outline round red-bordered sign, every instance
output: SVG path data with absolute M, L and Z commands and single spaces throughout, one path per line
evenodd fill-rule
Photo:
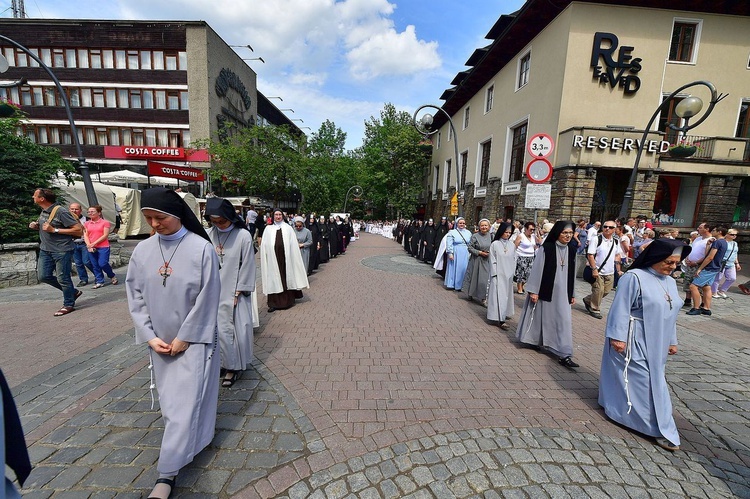
M 554 141 L 550 135 L 543 133 L 539 133 L 532 136 L 527 143 L 527 150 L 533 158 L 546 158 L 551 155 L 554 148 Z
M 528 163 L 526 169 L 526 175 L 530 182 L 539 184 L 547 182 L 552 176 L 553 172 L 553 168 L 550 162 L 543 158 L 536 158 Z

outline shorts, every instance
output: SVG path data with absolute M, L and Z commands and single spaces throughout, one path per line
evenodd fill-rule
M 714 281 L 719 271 L 709 271 L 703 270 L 699 275 L 693 278 L 692 284 L 700 288 L 706 286 L 710 286 Z

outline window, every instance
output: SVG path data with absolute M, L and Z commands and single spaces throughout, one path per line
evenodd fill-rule
M 66 49 L 65 51 L 66 63 L 66 67 L 71 68 L 75 68 L 77 67 L 76 58 L 76 50 L 74 49 Z
M 687 62 L 692 63 L 696 62 L 697 57 L 697 48 L 700 35 L 702 21 L 696 20 L 682 20 L 676 19 L 674 22 L 670 46 L 669 61 L 676 62 Z
M 102 89 L 93 89 L 93 107 L 104 107 L 104 90 Z
M 178 110 L 180 101 L 179 92 L 175 91 L 169 91 L 167 94 L 167 108 L 171 110 Z
M 750 100 L 743 100 L 741 104 L 740 111 L 737 124 L 735 137 L 743 138 L 750 138 Z
M 70 106 L 75 107 L 80 107 L 80 93 L 79 89 L 75 88 L 69 90 L 69 100 Z
M 449 143 L 452 139 L 453 141 L 453 128 L 449 123 L 448 130 L 448 139 Z
M 439 186 L 440 173 L 440 169 L 439 165 L 436 165 L 435 168 L 434 189 L 435 194 L 439 190 L 440 184 Z
M 509 169 L 509 181 L 520 181 L 524 173 L 524 159 L 527 130 L 527 123 L 523 123 L 512 129 L 511 155 Z
M 52 66 L 52 61 L 51 50 L 48 48 L 42 48 L 41 51 L 41 55 L 40 59 L 41 59 L 43 63 L 49 67 Z M 11 60 L 13 59 L 9 59 L 9 61 Z
M 27 86 L 23 86 L 25 87 L 21 87 L 21 104 L 25 106 L 31 106 L 32 104 L 32 96 L 31 89 Z
M 654 226 L 668 225 L 678 227 L 693 227 L 695 210 L 698 203 L 701 180 L 700 176 L 682 176 L 660 175 L 657 185 L 652 209 L 653 213 L 651 221 Z
M 32 67 L 40 67 L 39 64 L 34 58 L 30 57 L 29 60 L 29 66 Z M 38 57 L 39 57 L 39 53 L 38 49 L 34 48 L 29 48 L 29 52 Z
M 26 53 L 21 51 L 18 51 L 16 55 L 17 55 L 17 66 L 20 67 L 27 67 L 28 65 L 28 57 Z
M 464 109 L 463 124 L 463 129 L 464 129 L 468 128 L 469 124 L 470 111 L 470 107 L 468 106 Z
M 154 96 L 153 91 L 149 90 L 144 90 L 142 91 L 143 103 L 143 109 L 154 109 Z
M 121 145 L 120 144 L 119 130 L 115 128 L 110 128 L 108 129 L 109 141 L 109 145 L 117 146 Z
M 102 59 L 101 50 L 91 50 L 90 55 L 91 63 L 90 67 L 93 68 L 97 69 L 102 68 Z
M 169 130 L 169 147 L 183 147 L 183 136 L 179 130 Z M 185 139 L 185 143 L 189 142 L 189 135 Z M 187 136 L 188 132 L 185 132 Z
M 106 128 L 97 128 L 96 131 L 96 136 L 97 144 L 100 145 L 108 145 L 107 138 L 107 132 Z
M 139 55 L 138 51 L 132 50 L 127 52 L 127 64 L 129 69 L 139 69 Z
M 487 89 L 485 99 L 485 113 L 487 113 L 492 109 L 494 96 L 494 84 Z
M 146 129 L 145 132 L 146 142 L 145 146 L 156 146 L 156 130 L 154 129 Z
M 180 94 L 180 109 L 187 110 L 189 109 L 188 101 L 188 91 L 181 91 Z
M 55 68 L 65 68 L 65 61 L 63 49 L 53 49 L 52 54 L 52 58 L 53 64 Z
M 141 69 L 148 70 L 152 69 L 151 68 L 151 52 L 149 51 L 142 51 L 140 54 L 140 65 Z
M 164 68 L 164 52 L 160 51 L 154 51 L 153 54 L 153 69 L 158 70 L 163 70 Z
M 78 67 L 83 68 L 89 68 L 89 54 L 87 50 L 85 49 L 79 49 L 78 52 Z
M 116 90 L 114 89 L 107 89 L 105 90 L 106 100 L 106 107 L 111 108 L 113 108 L 117 106 L 116 94 Z
M 182 70 L 187 70 L 187 55 L 185 51 L 182 51 L 178 52 L 179 65 L 179 69 Z
M 487 186 L 488 180 L 488 176 L 490 163 L 491 145 L 491 141 L 488 141 L 481 144 L 480 172 L 479 187 L 483 187 Z
M 113 69 L 114 67 L 114 54 L 112 50 L 102 50 L 102 53 L 103 67 L 109 69 Z
M 518 72 L 517 89 L 521 88 L 527 84 L 529 79 L 530 65 L 530 59 L 531 55 L 529 51 L 519 59 L 518 66 Z
M 460 154 L 461 174 L 461 182 L 460 187 L 462 191 L 465 187 L 465 184 L 467 172 L 468 158 L 468 152 L 464 152 Z
M 165 54 L 166 68 L 168 70 L 176 70 L 178 69 L 177 64 L 177 53 L 173 52 L 168 52 Z
M 44 104 L 43 96 L 43 92 L 41 87 L 33 87 L 32 92 L 33 90 L 33 105 L 38 106 L 43 106 Z
M 125 89 L 118 89 L 118 103 L 120 108 L 128 108 L 130 104 L 129 101 L 129 90 Z
M 92 100 L 92 90 L 89 88 L 80 88 L 81 106 L 84 107 L 92 107 L 93 103 Z
M 130 90 L 129 95 L 130 93 L 130 103 L 132 107 L 138 109 L 142 108 L 141 90 Z
M 11 47 L 7 47 L 3 49 L 4 53 L 4 57 L 7 59 L 8 63 L 11 67 L 15 66 L 15 52 L 13 48 Z
M 660 115 L 658 125 L 658 130 L 664 133 L 664 139 L 673 144 L 677 142 L 678 131 L 669 128 L 669 124 L 673 124 L 677 126 L 681 125 L 682 120 L 675 112 L 675 108 L 679 102 L 683 99 L 683 97 L 675 96 L 669 103 L 668 107 Z M 663 101 L 667 97 L 663 96 Z
M 169 146 L 168 130 L 164 129 L 161 129 L 157 130 L 157 146 Z
M 437 134 L 436 145 L 436 149 L 439 149 L 441 146 L 441 133 L 439 130 Z
M 443 192 L 446 193 L 450 190 L 451 180 L 451 160 L 449 159 L 445 161 L 446 167 L 446 177 Z
M 124 50 L 115 50 L 115 67 L 118 69 L 127 69 L 127 64 L 126 51 Z
M 43 89 L 45 105 L 48 106 L 56 106 L 56 93 L 55 88 L 49 87 Z
M 163 90 L 157 90 L 156 92 L 155 90 L 156 102 L 156 109 L 165 109 L 167 108 L 166 103 L 166 92 Z

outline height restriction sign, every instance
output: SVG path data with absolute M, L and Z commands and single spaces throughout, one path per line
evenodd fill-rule
M 554 143 L 552 139 L 549 135 L 542 133 L 538 133 L 530 138 L 527 144 L 527 148 L 530 155 L 534 158 L 547 158 L 552 152 L 554 148 Z

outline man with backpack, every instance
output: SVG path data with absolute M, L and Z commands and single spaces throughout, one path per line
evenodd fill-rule
M 615 273 L 619 276 L 622 272 L 620 267 L 621 259 L 624 256 L 619 241 L 615 236 L 616 222 L 607 220 L 602 226 L 602 234 L 589 240 L 587 252 L 587 258 L 593 280 L 591 284 L 591 293 L 582 299 L 588 313 L 593 317 L 601 319 L 602 315 L 600 309 L 601 302 L 613 288 L 615 281 Z

